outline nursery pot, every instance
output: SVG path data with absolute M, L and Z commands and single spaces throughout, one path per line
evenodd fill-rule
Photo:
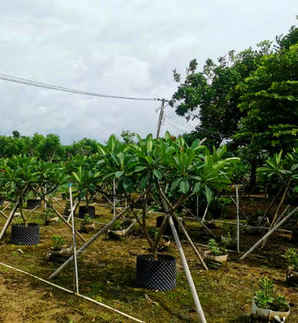
M 66 261 L 72 254 L 73 250 L 72 247 L 68 247 L 70 248 L 58 248 L 60 249 L 51 248 L 46 257 L 48 261 L 50 261 L 56 263 L 62 263 Z
M 283 323 L 290 314 L 290 308 L 288 305 L 288 311 L 285 312 L 275 311 L 268 309 L 259 308 L 256 304 L 255 302 L 255 298 L 253 298 L 252 307 L 252 314 L 255 318 L 268 320 L 269 321 L 273 319 L 278 316 Z
M 27 209 L 33 209 L 38 206 L 41 206 L 41 200 L 39 199 L 28 199 L 27 202 Z
M 80 206 L 79 209 L 79 213 L 78 217 L 80 218 L 84 218 L 86 215 L 92 218 L 96 217 L 95 216 L 95 207 L 93 206 Z
M 39 224 L 31 223 L 30 222 L 27 226 L 24 224 L 14 224 L 12 225 L 11 236 L 11 243 L 19 245 L 34 245 L 39 243 L 40 239 L 40 228 Z
M 147 255 L 141 255 L 137 256 L 136 273 L 136 282 L 139 287 L 145 288 L 153 290 L 166 291 L 176 288 L 176 259 L 169 255 L 158 255 L 158 259 L 156 261 L 151 253 Z

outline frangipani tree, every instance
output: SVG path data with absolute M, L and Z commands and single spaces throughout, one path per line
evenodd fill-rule
M 39 160 L 37 166 L 39 173 L 38 180 L 32 184 L 32 189 L 35 194 L 40 198 L 40 200 L 44 202 L 45 217 L 45 221 L 47 224 L 47 214 L 46 210 L 48 205 L 48 196 L 49 196 L 57 191 L 59 187 L 65 184 L 67 179 L 64 167 L 62 163 L 55 163 Z M 51 202 L 50 205 L 51 207 Z
M 38 161 L 36 158 L 19 155 L 20 156 L 14 156 L 8 159 L 2 159 L 0 167 L 1 170 L 0 175 L 0 183 L 2 190 L 6 192 L 6 199 L 15 202 L 15 207 L 14 212 L 18 207 L 25 224 L 26 220 L 23 213 L 23 205 L 30 192 L 32 192 L 33 185 L 39 182 L 40 174 L 41 174 Z
M 271 157 L 267 159 L 264 166 L 259 168 L 258 171 L 259 175 L 264 177 L 270 185 L 276 185 L 280 188 L 277 194 L 273 199 L 270 208 L 272 207 L 274 202 L 280 197 L 280 200 L 276 209 L 273 217 L 271 221 L 272 226 L 278 219 L 282 206 L 290 195 L 296 196 L 296 202 L 298 198 L 298 148 L 293 148 L 293 151 L 286 154 L 281 151 L 275 154 Z M 268 209 L 265 215 L 267 215 Z
M 206 147 L 201 145 L 196 141 L 190 146 L 186 144 L 183 138 L 174 139 L 168 132 L 164 138 L 154 140 L 151 134 L 143 139 L 137 136 L 137 142 L 128 144 L 120 149 L 120 145 L 116 138 L 111 139 L 108 145 L 102 149 L 103 162 L 102 167 L 106 173 L 104 180 L 111 178 L 116 178 L 118 182 L 118 187 L 122 187 L 125 192 L 136 192 L 143 196 L 142 205 L 143 212 L 142 221 L 140 222 L 150 246 L 156 256 L 161 235 L 162 235 L 166 220 L 163 223 L 158 234 L 155 239 L 150 237 L 147 231 L 146 221 L 148 214 L 148 201 L 150 197 L 155 199 L 166 213 L 175 216 L 176 209 L 193 195 L 208 190 L 221 190 L 229 181 L 229 170 L 232 164 L 239 159 L 235 158 L 223 158 L 223 149 L 210 153 Z M 120 150 L 115 151 L 116 146 Z

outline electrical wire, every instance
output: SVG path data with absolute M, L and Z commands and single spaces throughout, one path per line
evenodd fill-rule
M 178 124 L 174 119 L 173 117 L 168 114 L 166 114 L 163 120 L 163 123 L 167 123 L 166 122 L 176 129 L 181 131 L 182 130 L 187 132 L 191 132 L 193 130 L 183 125 Z
M 112 95 L 102 94 L 94 92 L 83 91 L 81 90 L 71 89 L 43 82 L 40 82 L 28 79 L 10 75 L 4 73 L 0 73 L 0 80 L 16 83 L 31 86 L 42 88 L 70 93 L 90 96 L 97 97 L 115 99 L 131 100 L 140 101 L 160 101 L 163 99 L 159 98 L 153 98 L 135 97 L 131 97 Z
M 176 130 L 188 132 L 192 131 L 188 129 L 179 125 L 175 124 L 175 123 L 168 120 L 167 119 L 168 124 L 172 127 L 176 128 Z

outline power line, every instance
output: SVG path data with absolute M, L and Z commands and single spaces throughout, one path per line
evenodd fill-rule
M 155 98 L 133 97 L 119 96 L 113 95 L 101 94 L 93 92 L 84 91 L 73 89 L 71 89 L 43 82 L 40 82 L 15 76 L 10 75 L 2 73 L 0 73 L 0 78 L 1 80 L 20 84 L 32 86 L 42 88 L 65 92 L 70 93 L 90 96 L 97 97 L 115 99 L 131 100 L 140 101 L 159 101 L 163 100 L 159 98 Z
M 169 116 L 171 115 L 168 113 L 166 113 L 164 119 L 164 123 L 168 122 L 171 126 L 176 128 L 176 129 L 188 132 L 190 132 L 194 129 L 190 129 L 193 127 L 190 128 L 185 125 L 178 124 L 176 120 L 175 120 L 173 116 Z

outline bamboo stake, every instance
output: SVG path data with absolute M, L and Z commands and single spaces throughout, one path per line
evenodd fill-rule
M 74 278 L 75 286 L 74 290 L 75 290 L 78 295 L 79 293 L 79 284 L 78 271 L 77 256 L 76 249 L 77 251 L 76 244 L 76 240 L 75 227 L 73 209 L 73 203 L 72 194 L 71 183 L 69 186 L 70 203 L 71 209 L 71 214 L 72 230 L 73 248 L 74 266 Z
M 0 213 L 6 220 L 7 218 L 7 217 L 3 211 L 1 210 L 0 209 Z
M 237 241 L 237 252 L 240 253 L 240 225 L 239 208 L 239 188 L 237 184 L 235 188 L 236 190 L 236 205 L 237 221 L 237 235 L 236 239 Z
M 71 225 L 67 222 L 63 216 L 55 209 L 53 205 L 50 205 L 50 207 L 56 214 L 64 223 L 65 224 L 71 229 L 72 229 Z M 84 242 L 86 242 L 86 240 L 76 229 L 76 233 L 79 238 Z
M 202 219 L 201 222 L 202 224 L 204 222 L 208 211 L 209 205 L 209 204 L 208 202 L 206 209 L 205 207 L 205 211 Z
M 76 202 L 73 207 L 71 207 L 69 216 L 68 217 L 67 222 L 69 223 L 71 219 L 71 215 L 73 211 L 74 213 L 79 203 L 79 201 L 76 201 Z
M 5 267 L 16 271 L 31 277 L 51 286 L 64 291 L 70 294 L 72 294 L 76 296 L 98 305 L 114 312 L 132 320 L 137 322 L 144 323 L 144 321 L 142 321 L 132 316 L 113 308 L 105 304 L 92 299 L 88 297 L 78 293 L 74 293 L 74 292 L 68 289 L 56 284 L 32 274 L 4 263 L 0 262 L 0 266 L 1 265 Z
M 192 215 L 193 218 L 192 219 L 199 222 L 202 226 L 208 233 L 209 234 L 213 237 L 216 238 L 216 237 L 212 232 L 204 223 L 205 222 L 203 222 L 198 219 L 196 219 L 195 215 L 187 208 L 185 208 L 186 211 L 191 215 Z
M 113 217 L 117 216 L 116 215 L 116 188 L 115 179 L 113 179 Z
M 182 222 L 182 220 L 180 217 L 178 220 L 179 225 L 189 242 L 193 249 L 195 253 L 198 257 L 204 268 L 208 271 L 208 268 L 206 264 L 203 259 L 198 250 L 194 244 L 188 233 L 185 228 Z
M 6 220 L 7 218 L 7 217 L 4 212 L 9 206 L 9 204 L 8 204 L 5 206 L 4 207 L 1 211 L 0 209 L 0 213 Z
M 78 256 L 95 241 L 96 241 L 97 238 L 108 230 L 113 224 L 116 221 L 128 210 L 126 209 L 121 212 L 108 223 L 95 234 L 77 250 L 76 255 Z M 71 256 L 53 273 L 49 276 L 49 279 L 51 279 L 55 277 L 57 275 L 73 260 L 73 256 Z
M 262 243 L 262 241 L 266 239 L 279 227 L 292 215 L 296 212 L 297 212 L 298 208 L 298 207 L 295 207 L 288 215 L 277 224 L 269 231 L 258 241 L 243 255 L 240 258 L 240 260 L 242 260 L 258 246 Z
M 192 278 L 184 252 L 178 235 L 172 218 L 173 217 L 169 216 L 169 222 L 176 244 L 178 248 L 183 266 L 190 289 L 192 294 L 196 309 L 197 312 L 201 322 L 203 323 L 207 323 L 203 310 L 201 306 L 199 298 Z
M 3 227 L 0 234 L 0 240 L 2 239 L 10 224 L 13 218 L 18 207 L 20 202 L 20 198 L 18 198 L 17 203 L 16 201 L 15 205 L 6 221 L 6 222 Z

